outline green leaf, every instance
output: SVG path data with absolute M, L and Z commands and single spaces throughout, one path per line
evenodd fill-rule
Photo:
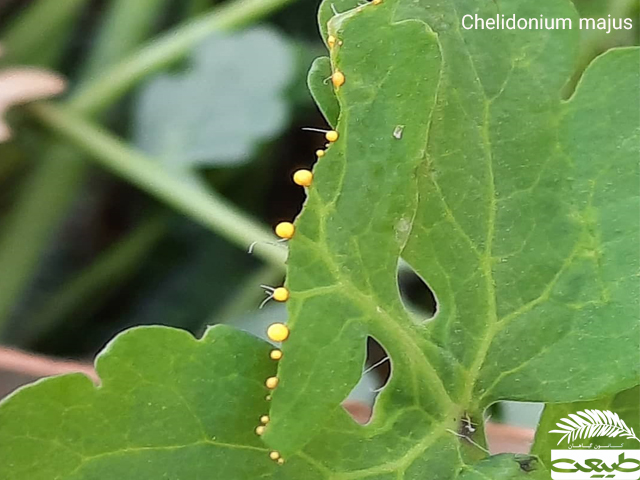
M 638 383 L 638 245 L 640 210 L 638 206 L 638 49 L 616 50 L 600 57 L 589 68 L 572 99 L 563 102 L 559 92 L 573 74 L 579 30 L 466 30 L 460 27 L 462 15 L 568 18 L 577 23 L 577 16 L 568 0 L 451 2 L 384 0 L 381 5 L 365 5 L 330 19 L 327 31 L 344 42 L 331 55 L 332 66 L 345 74 L 346 82 L 336 93 L 342 109 L 337 129 L 341 136 L 314 168 L 315 180 L 289 246 L 288 278 L 290 339 L 286 342 L 265 442 L 286 454 L 317 447 L 314 437 L 361 376 L 366 336 L 374 336 L 389 352 L 393 368 L 391 380 L 379 398 L 372 421 L 352 436 L 366 442 L 380 469 L 393 468 L 411 478 L 432 463 L 446 462 L 442 452 L 469 446 L 455 435 L 465 412 L 478 424 L 485 407 L 498 400 L 562 402 L 608 395 Z M 439 301 L 437 316 L 430 322 L 416 323 L 401 304 L 396 283 L 397 263 L 402 256 L 430 285 Z M 385 435 L 390 429 L 413 440 L 413 448 L 397 451 Z M 354 474 L 373 467 L 370 457 L 356 455 L 347 463 Z M 451 458 L 445 478 L 457 470 L 459 459 Z
M 302 214 L 297 221 L 297 235 L 290 243 L 288 285 L 293 294 L 289 304 L 289 322 L 294 336 L 286 343 L 287 354 L 295 363 L 284 360 L 280 372 L 283 381 L 274 396 L 273 420 L 265 438 L 287 454 L 305 442 L 324 417 L 342 401 L 361 376 L 367 332 L 366 322 L 384 308 L 388 323 L 378 325 L 387 334 L 370 331 L 390 352 L 396 368 L 395 348 L 404 350 L 409 368 L 434 381 L 437 404 L 448 397 L 434 370 L 422 357 L 422 349 L 406 339 L 412 322 L 404 311 L 395 286 L 398 257 L 410 231 L 412 213 L 417 205 L 417 186 L 413 180 L 427 140 L 427 126 L 435 99 L 440 67 L 440 53 L 436 38 L 422 22 L 415 21 L 391 24 L 388 13 L 371 8 L 360 8 L 346 15 L 340 26 L 345 30 L 338 37 L 343 41 L 335 67 L 345 72 L 347 84 L 337 93 L 343 109 L 337 131 L 344 132 L 353 127 L 343 123 L 351 119 L 354 129 L 365 134 L 344 137 L 328 150 L 329 160 L 319 162 L 315 169 L 316 180 Z M 393 130 L 400 124 L 414 126 L 405 130 L 401 142 L 393 138 Z M 358 241 L 366 236 L 374 247 L 366 252 L 359 250 Z M 393 175 L 388 175 L 386 165 L 391 155 L 403 160 L 395 163 Z M 376 292 L 381 298 L 368 298 L 370 282 L 378 282 Z M 383 269 L 390 273 L 370 278 L 367 271 Z M 316 355 L 302 354 L 315 346 Z M 344 163 L 347 148 L 353 157 Z M 401 61 L 403 57 L 421 59 L 410 62 Z M 385 96 L 377 96 L 384 86 Z M 332 360 L 318 362 L 317 357 Z M 324 212 L 334 212 L 327 219 Z M 303 417 L 305 425 L 296 423 Z M 415 77 L 425 80 L 416 84 Z
M 548 433 L 552 430 L 558 430 L 557 423 L 571 414 L 575 414 L 580 411 L 597 409 L 603 411 L 607 410 L 617 414 L 631 428 L 635 431 L 636 436 L 640 436 L 640 386 L 621 392 L 616 395 L 589 402 L 578 402 L 562 404 L 550 404 L 546 405 L 537 429 L 535 442 L 532 450 L 545 464 L 549 465 L 550 459 L 550 450 L 555 449 L 566 449 L 568 445 L 565 441 L 558 444 L 563 435 L 554 433 Z M 614 438 L 608 437 L 594 437 L 578 440 L 579 443 L 598 445 L 622 445 L 626 448 L 633 449 L 640 448 L 639 442 L 635 439 L 619 436 Z
M 327 57 L 320 57 L 314 61 L 309 72 L 308 79 L 308 86 L 315 101 L 328 123 L 333 128 L 337 125 L 340 108 L 332 86 L 328 80 L 331 78 L 332 72 L 330 59 Z
M 479 462 L 475 465 L 466 467 L 458 478 L 461 480 L 514 480 L 520 479 L 539 480 L 548 480 L 550 474 L 543 467 L 535 457 L 524 455 L 500 454 Z
M 333 16 L 339 13 L 343 13 L 359 7 L 361 4 L 361 0 L 336 0 L 332 1 L 324 1 L 320 4 L 318 14 L 318 21 L 320 33 L 327 47 L 328 47 L 328 26 L 329 22 Z
M 194 479 L 207 478 L 241 479 L 269 478 L 278 466 L 268 458 L 267 450 L 253 431 L 267 408 L 263 379 L 273 373 L 274 365 L 267 360 L 268 345 L 239 331 L 225 327 L 213 327 L 201 341 L 185 332 L 161 327 L 144 327 L 128 331 L 111 344 L 97 360 L 97 370 L 102 380 L 101 387 L 96 387 L 83 375 L 72 375 L 46 380 L 17 392 L 3 403 L 0 413 L 0 462 L 5 480 L 50 480 L 54 478 L 69 480 L 133 480 L 168 478 Z M 301 475 L 293 478 L 316 478 L 303 461 L 291 460 L 289 470 Z
M 568 0 L 387 0 L 343 10 L 348 1 L 326 1 L 320 17 L 331 15 L 332 2 L 339 13 L 330 19 L 327 31 L 344 42 L 331 50 L 332 69 L 344 72 L 347 82 L 337 90 L 340 138 L 315 165 L 313 184 L 289 246 L 287 308 L 291 335 L 284 345 L 264 442 L 287 460 L 280 468 L 267 459 L 267 449 L 252 432 L 266 408 L 264 379 L 276 373 L 265 344 L 228 329 L 215 328 L 201 341 L 168 329 L 143 329 L 124 334 L 97 362 L 104 385 L 97 390 L 79 376 L 46 381 L 15 394 L 0 407 L 0 465 L 10 465 L 10 480 L 176 478 L 194 480 L 215 475 L 227 479 L 441 479 L 452 480 L 545 478 L 534 459 L 509 456 L 485 457 L 482 412 L 497 400 L 568 402 L 609 396 L 639 383 L 638 283 L 640 219 L 637 152 L 639 123 L 638 49 L 615 50 L 600 57 L 588 68 L 574 96 L 565 102 L 559 94 L 573 72 L 578 30 L 477 31 L 460 28 L 461 15 L 577 18 Z M 377 400 L 370 424 L 356 424 L 339 405 L 362 376 L 367 336 L 375 337 L 391 356 L 392 376 Z M 397 270 L 401 257 L 429 284 L 439 301 L 435 318 L 421 322 L 405 309 L 398 291 Z
M 247 480 L 261 478 L 276 478 L 282 480 L 318 480 L 332 477 L 324 462 L 334 462 L 339 458 L 348 459 L 366 446 L 351 443 L 347 414 L 340 408 L 328 422 L 347 426 L 343 431 L 325 433 L 325 441 L 336 441 L 337 451 L 319 443 L 313 455 L 302 452 L 287 458 L 283 467 L 269 459 L 269 451 L 254 432 L 268 408 L 264 379 L 275 374 L 275 363 L 268 359 L 269 344 L 230 327 L 220 325 L 209 329 L 200 341 L 186 332 L 166 327 L 139 327 L 119 335 L 98 357 L 96 367 L 102 383 L 97 387 L 85 376 L 78 374 L 46 379 L 18 391 L 0 403 L 0 460 L 4 480 L 49 480 L 56 478 L 67 480 L 149 480 L 158 478 Z M 398 442 L 398 448 L 405 448 L 411 443 L 409 439 Z M 368 478 L 396 478 L 383 475 Z M 340 449 L 344 441 L 349 450 Z M 389 432 L 389 439 L 395 438 L 395 433 Z
M 141 149 L 165 162 L 169 167 L 182 168 L 194 165 L 228 165 L 246 162 L 254 152 L 259 143 L 273 138 L 287 125 L 289 112 L 285 93 L 294 71 L 294 53 L 281 34 L 272 29 L 261 27 L 240 33 L 212 36 L 196 49 L 191 67 L 185 73 L 160 75 L 147 84 L 140 95 L 136 112 L 135 136 Z

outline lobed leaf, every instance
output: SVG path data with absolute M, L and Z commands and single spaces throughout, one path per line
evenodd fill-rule
M 332 86 L 329 81 L 332 74 L 330 59 L 327 57 L 320 57 L 314 61 L 309 72 L 308 79 L 308 87 L 316 103 L 330 126 L 333 128 L 337 125 L 340 108 Z
M 638 49 L 613 50 L 592 63 L 570 100 L 561 99 L 561 90 L 573 72 L 578 32 L 574 30 L 480 31 L 460 29 L 461 14 L 577 18 L 568 0 L 385 0 L 380 4 L 358 5 L 355 0 L 329 0 L 320 7 L 321 30 L 343 41 L 331 51 L 330 66 L 343 72 L 347 82 L 334 93 L 340 108 L 336 129 L 341 135 L 315 167 L 313 185 L 291 241 L 287 280 L 290 336 L 284 346 L 264 442 L 252 432 L 266 408 L 264 380 L 276 372 L 265 343 L 224 327 L 211 329 L 200 342 L 183 332 L 161 328 L 138 329 L 121 336 L 97 361 L 103 385 L 97 389 L 79 375 L 48 380 L 14 394 L 0 406 L 0 461 L 9 480 L 176 478 L 194 480 L 207 478 L 350 479 L 494 479 L 541 478 L 545 471 L 530 457 L 485 456 L 481 412 L 499 399 L 562 402 L 600 398 L 638 384 L 640 362 L 637 335 L 640 218 L 637 157 L 640 127 Z M 372 335 L 390 354 L 393 375 L 378 399 L 370 424 L 356 424 L 339 405 L 362 376 L 367 337 Z M 439 302 L 435 318 L 421 322 L 406 310 L 397 291 L 397 267 L 402 258 L 431 286 Z M 333 95 L 327 90 L 313 92 L 332 125 L 336 114 Z M 566 432 L 587 418 L 563 411 Z M 313 88 L 329 65 L 321 59 L 310 82 Z M 268 448 L 279 451 L 286 461 L 281 467 L 268 459 Z
M 187 332 L 164 327 L 142 327 L 130 330 L 113 341 L 98 358 L 96 367 L 102 383 L 97 387 L 87 378 L 79 374 L 44 380 L 22 389 L 3 401 L 0 411 L 0 468 L 2 480 L 73 480 L 208 479 L 213 478 L 236 479 L 272 478 L 281 469 L 268 458 L 268 450 L 254 431 L 267 407 L 264 379 L 274 373 L 275 365 L 268 358 L 269 345 L 247 334 L 225 326 L 217 326 L 209 330 L 201 340 L 196 340 Z M 317 470 L 304 459 L 291 457 L 282 479 L 319 478 Z
M 426 459 L 456 448 L 471 456 L 468 442 L 455 436 L 465 412 L 480 424 L 482 410 L 499 399 L 557 402 L 599 397 L 638 384 L 640 358 L 637 341 L 639 208 L 638 199 L 638 49 L 619 49 L 603 55 L 590 66 L 572 98 L 563 101 L 561 91 L 573 72 L 579 32 L 575 30 L 478 31 L 460 29 L 461 15 L 571 18 L 577 26 L 577 17 L 569 1 L 454 1 L 450 2 L 386 0 L 381 5 L 364 5 L 331 17 L 327 31 L 344 43 L 330 52 L 333 69 L 343 71 L 347 82 L 336 91 L 341 110 L 337 126 L 340 137 L 314 169 L 315 181 L 290 243 L 288 276 L 290 339 L 286 342 L 265 442 L 288 455 L 306 448 L 359 379 L 363 367 L 365 338 L 372 335 L 389 352 L 394 373 L 380 396 L 371 423 L 360 428 L 370 450 L 382 449 L 388 429 L 414 439 L 415 447 L 397 454 L 389 450 L 377 456 L 380 467 L 392 465 L 407 478 L 416 478 Z M 416 323 L 402 306 L 396 282 L 397 265 L 401 257 L 431 286 L 438 300 L 438 312 L 432 321 Z M 350 462 L 353 477 L 364 476 L 371 461 Z M 452 476 L 461 463 L 442 455 Z M 477 431 L 473 441 L 483 443 Z

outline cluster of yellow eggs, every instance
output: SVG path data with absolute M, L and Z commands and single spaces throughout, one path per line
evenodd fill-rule
M 280 343 L 286 341 L 290 335 L 290 329 L 283 323 L 274 323 L 267 328 L 267 336 L 271 341 Z M 310 187 L 313 181 L 313 173 L 306 169 L 300 169 L 293 174 L 293 180 L 295 184 L 306 188 Z M 295 233 L 295 226 L 290 222 L 280 222 L 275 229 L 276 235 L 282 239 L 289 240 L 293 238 Z M 272 290 L 270 297 L 277 301 L 286 302 L 290 296 L 289 290 L 285 287 L 279 287 Z M 337 90 L 346 82 L 345 74 L 336 69 L 330 79 Z M 270 420 L 268 415 L 263 415 L 260 419 L 260 424 L 255 430 L 257 435 L 263 435 Z M 332 130 L 324 132 L 325 137 L 329 144 L 338 141 L 339 135 L 337 131 Z M 277 376 L 266 378 L 265 385 L 267 389 L 272 390 L 278 386 L 279 380 Z M 269 355 L 272 360 L 280 360 L 283 356 L 282 350 L 276 348 L 270 351 Z M 340 46 L 343 43 L 331 34 L 326 41 L 332 50 L 336 45 Z M 270 451 L 269 457 L 281 465 L 285 462 L 278 451 Z M 316 156 L 321 159 L 327 152 L 321 149 L 316 151 Z M 383 0 L 371 0 L 373 5 L 380 5 Z M 267 400 L 271 400 L 271 395 L 267 395 Z
M 290 332 L 289 328 L 284 323 L 274 323 L 269 326 L 267 330 L 267 336 L 271 341 L 280 343 L 285 341 L 289 338 Z M 287 240 L 292 239 L 295 233 L 295 226 L 290 222 L 281 222 L 276 226 L 275 231 L 276 235 L 282 239 Z M 302 169 L 295 172 L 293 176 L 293 181 L 298 185 L 305 187 L 310 187 L 313 180 L 313 174 L 310 170 Z M 286 302 L 290 296 L 290 292 L 286 287 L 282 286 L 273 289 L 270 294 L 270 298 L 280 302 Z M 270 418 L 264 414 L 260 419 L 261 424 L 255 430 L 256 435 L 263 435 Z M 265 385 L 269 390 L 275 389 L 279 385 L 279 380 L 277 376 L 266 378 Z M 331 143 L 337 141 L 340 135 L 335 131 L 332 130 L 325 133 L 325 138 Z M 282 350 L 275 348 L 270 351 L 269 355 L 272 360 L 280 360 L 283 356 Z M 275 451 L 271 451 L 269 455 L 271 459 L 282 465 L 284 461 L 279 452 Z M 319 159 L 325 155 L 325 150 L 319 150 L 315 153 Z M 271 395 L 267 395 L 267 400 L 271 400 Z

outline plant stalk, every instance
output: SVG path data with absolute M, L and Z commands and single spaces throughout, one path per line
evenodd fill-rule
M 209 13 L 179 28 L 169 32 L 156 39 L 140 50 L 107 71 L 103 72 L 98 79 L 80 90 L 71 100 L 70 106 L 84 113 L 93 113 L 102 109 L 111 104 L 143 78 L 168 66 L 181 59 L 196 45 L 214 32 L 236 29 L 252 23 L 295 0 L 237 0 L 215 8 Z
M 14 306 L 20 298 L 37 263 L 50 235 L 76 194 L 84 178 L 86 164 L 82 156 L 66 145 L 57 143 L 52 146 L 50 155 L 36 168 L 22 192 L 0 243 L 0 262 L 5 270 L 0 272 L 0 282 L 3 286 L 0 296 L 0 336 Z M 236 0 L 183 27 L 178 28 L 168 33 L 103 74 L 94 82 L 90 82 L 81 89 L 72 104 L 80 113 L 98 115 L 137 81 L 186 55 L 194 45 L 217 29 L 231 29 L 245 25 L 260 18 L 293 0 Z M 96 51 L 115 59 L 116 54 L 112 49 L 98 46 Z M 88 72 L 93 73 L 92 65 L 104 65 L 103 58 L 89 59 Z M 108 19 L 104 32 L 111 30 L 121 32 Z M 118 4 L 123 9 L 126 5 L 138 8 L 135 4 L 125 1 Z M 201 213 L 199 218 L 215 216 L 215 212 Z M 217 204 L 210 195 L 208 206 L 216 208 Z M 112 15 L 123 16 L 122 10 L 114 8 Z M 103 42 L 109 42 L 112 38 L 105 33 L 101 37 Z M 137 21 L 128 25 L 141 25 L 142 20 L 138 17 Z M 137 39 L 144 34 L 138 31 Z M 122 49 L 130 46 L 119 44 Z M 127 52 L 122 50 L 120 57 Z
M 136 185 L 148 193 L 217 233 L 232 243 L 248 249 L 251 244 L 257 242 L 255 254 L 264 261 L 282 269 L 286 258 L 286 249 L 272 244 L 275 240 L 273 234 L 259 223 L 249 218 L 239 209 L 222 197 L 204 188 L 195 188 L 192 182 L 187 183 L 161 167 L 158 162 L 134 150 L 98 126 L 92 125 L 69 109 L 48 103 L 39 103 L 27 108 L 41 122 L 93 158 L 110 171 Z

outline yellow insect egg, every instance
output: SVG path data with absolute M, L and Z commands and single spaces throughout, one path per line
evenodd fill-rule
M 273 295 L 273 299 L 280 302 L 284 302 L 288 300 L 290 296 L 289 291 L 284 287 L 277 287 L 279 288 L 275 288 L 272 294 Z
M 289 336 L 290 331 L 288 327 L 281 323 L 274 323 L 268 327 L 267 334 L 269 339 L 275 342 L 282 342 L 286 340 Z
M 293 178 L 294 183 L 300 186 L 308 187 L 312 184 L 313 178 L 313 173 L 308 170 L 303 169 L 295 172 Z
M 276 451 L 271 451 L 269 454 L 269 456 L 272 460 L 277 461 L 279 458 L 280 460 L 280 453 Z
M 345 77 L 343 73 L 339 71 L 335 71 L 331 77 L 333 85 L 337 88 L 341 87 L 345 82 Z
M 316 151 L 316 156 L 320 158 L 324 157 L 326 152 L 324 150 L 320 149 Z
M 372 0 L 372 4 L 374 5 L 378 5 L 382 3 L 382 0 Z
M 260 436 L 261 435 L 263 435 L 265 431 L 265 426 L 259 426 L 255 429 L 255 433 Z
M 338 140 L 339 136 L 338 132 L 332 130 L 327 132 L 326 131 L 325 138 L 330 142 L 334 142 Z
M 275 389 L 277 386 L 279 382 L 279 379 L 276 377 L 270 377 L 266 380 L 265 384 L 267 388 L 271 389 Z
M 332 35 L 329 35 L 327 39 L 327 42 L 330 48 L 333 48 L 335 45 L 337 41 L 336 37 Z
M 275 349 L 270 352 L 270 358 L 274 360 L 279 360 L 283 357 L 283 353 L 282 351 L 278 349 Z
M 283 465 L 285 462 L 283 458 L 279 458 L 277 461 L 277 462 L 279 465 Z
M 294 236 L 295 228 L 293 224 L 289 222 L 281 222 L 276 226 L 275 231 L 276 235 L 281 238 L 286 239 L 290 239 Z
M 271 401 L 272 397 L 271 395 L 267 395 L 265 398 L 266 401 Z
M 260 422 L 265 425 L 269 422 L 270 419 L 268 415 L 264 415 L 260 417 Z

